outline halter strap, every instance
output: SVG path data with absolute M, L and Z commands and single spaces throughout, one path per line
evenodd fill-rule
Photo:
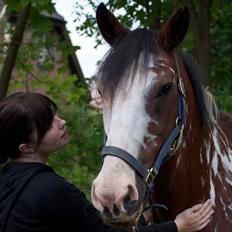
M 181 77 L 178 62 L 175 54 L 175 60 L 177 71 L 178 81 L 177 85 L 178 91 L 178 114 L 176 119 L 176 123 L 175 127 L 171 132 L 168 137 L 163 144 L 151 168 L 146 170 L 143 164 L 132 155 L 124 150 L 118 147 L 110 146 L 103 146 L 102 153 L 103 157 L 108 155 L 115 156 L 123 160 L 133 168 L 139 175 L 144 181 L 147 184 L 155 178 L 159 171 L 160 167 L 168 155 L 170 150 L 174 150 L 177 144 L 177 140 L 180 134 L 185 122 L 186 113 L 185 112 L 185 97 L 184 88 Z
M 102 150 L 102 154 L 104 158 L 106 156 L 108 155 L 115 156 L 123 160 L 136 170 L 139 175 L 144 179 L 145 179 L 147 175 L 147 171 L 144 167 L 142 163 L 133 156 L 124 150 L 120 148 L 112 146 L 104 146 Z

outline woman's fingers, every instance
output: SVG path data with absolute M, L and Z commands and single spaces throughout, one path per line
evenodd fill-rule
M 208 225 L 208 224 L 211 220 L 211 218 L 209 218 L 209 219 L 202 223 L 198 229 L 196 230 L 201 230 L 202 229 L 206 226 Z
M 199 211 L 197 212 L 195 213 L 198 213 L 203 219 L 203 217 L 207 217 L 213 209 L 212 207 L 212 203 L 211 200 L 207 200 L 203 205 Z
M 214 211 L 211 205 L 210 205 L 204 210 L 206 211 L 201 212 L 201 217 L 203 218 L 211 216 Z
M 194 213 L 202 208 L 202 204 L 198 204 L 196 205 L 195 205 L 191 208 L 193 213 Z
M 199 210 L 194 213 L 198 222 L 197 224 L 197 228 L 195 229 L 199 230 L 203 228 L 210 222 L 211 218 L 212 215 L 214 211 L 212 207 L 212 204 L 210 200 L 209 200 L 205 202 L 200 209 L 198 208 Z

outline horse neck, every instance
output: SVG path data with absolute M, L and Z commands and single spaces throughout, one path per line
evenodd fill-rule
M 227 196 L 232 190 L 232 175 L 231 150 L 227 139 L 214 117 L 210 118 L 204 131 L 202 126 L 197 119 L 198 110 L 196 104 L 192 103 L 188 105 L 188 112 L 187 121 L 179 142 L 179 147 L 172 158 L 165 163 L 160 171 L 156 184 L 156 189 L 158 189 L 155 194 L 156 201 L 166 204 L 170 209 L 169 214 L 166 218 L 174 216 L 181 211 L 195 204 L 210 198 L 217 207 L 215 210 L 216 214 L 224 214 L 232 216 L 232 198 Z M 229 205 L 229 208 L 226 208 L 222 213 L 223 205 Z M 160 218 L 165 217 L 163 214 Z
M 185 81 L 188 94 L 186 102 L 187 102 L 187 121 L 185 129 L 182 136 L 183 138 L 182 145 L 176 155 L 178 157 L 174 163 L 174 167 L 178 169 L 179 165 L 181 173 L 184 168 L 187 174 L 186 177 L 191 176 L 198 176 L 198 189 L 199 195 L 205 197 L 210 196 L 215 203 L 215 198 L 216 192 L 220 192 L 221 185 L 215 184 L 220 178 L 220 183 L 225 184 L 225 188 L 231 188 L 232 182 L 232 154 L 230 144 L 217 119 L 219 114 L 217 107 L 212 95 L 206 90 L 204 93 L 205 102 L 208 115 L 208 119 L 203 122 L 199 121 L 199 112 L 200 110 L 194 98 L 194 92 L 189 81 L 189 77 Z M 193 191 L 196 186 L 195 182 L 189 183 L 189 190 Z M 186 77 L 186 71 L 182 64 L 181 69 L 182 75 Z

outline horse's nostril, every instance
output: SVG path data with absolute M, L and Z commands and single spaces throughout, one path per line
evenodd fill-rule
M 108 218 L 112 218 L 113 215 L 112 214 L 108 208 L 106 207 L 104 207 L 103 212 L 103 216 L 104 216 Z
M 124 204 L 129 204 L 131 200 L 130 199 L 129 195 L 125 195 L 127 196 L 124 198 Z
M 138 206 L 137 203 L 139 201 L 134 200 L 130 200 L 130 198 L 128 194 L 124 199 L 123 201 L 123 205 L 126 210 L 128 214 L 132 213 L 136 210 Z
M 120 212 L 117 206 L 114 204 L 113 207 L 113 212 L 115 216 L 119 216 Z

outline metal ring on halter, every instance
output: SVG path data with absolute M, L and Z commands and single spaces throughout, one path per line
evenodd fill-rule
M 177 117 L 175 122 L 176 126 L 176 127 L 180 127 L 182 124 L 182 119 L 179 117 Z
M 158 173 L 158 172 L 155 167 L 153 167 L 147 170 L 147 175 L 145 179 L 146 184 L 151 183 L 155 178 Z
M 184 87 L 182 79 L 179 78 L 178 80 L 179 82 L 179 87 L 182 94 L 185 99 L 186 97 Z

